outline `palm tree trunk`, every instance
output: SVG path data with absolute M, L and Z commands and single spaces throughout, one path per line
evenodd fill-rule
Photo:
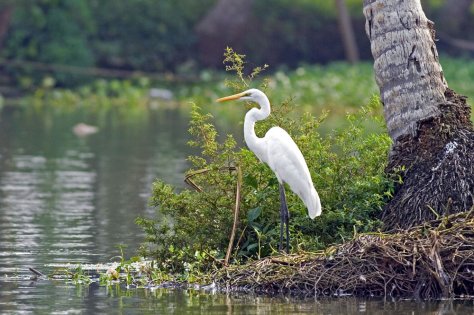
M 394 197 L 385 208 L 382 216 L 386 229 L 399 227 L 406 228 L 445 214 L 469 210 L 474 204 L 474 135 L 470 118 L 470 109 L 464 98 L 449 89 L 439 62 L 435 41 L 434 23 L 427 19 L 422 9 L 420 0 L 364 0 L 364 14 L 366 18 L 366 32 L 371 43 L 376 81 L 379 87 L 387 128 L 393 142 L 387 172 L 403 169 L 403 184 L 396 187 Z
M 433 23 L 427 19 L 423 12 L 419 1 L 413 0 L 405 1 L 383 0 L 373 1 L 365 1 L 364 12 L 366 19 L 366 31 L 371 42 L 371 48 L 374 59 L 374 69 L 377 83 L 380 89 L 381 99 L 384 106 L 384 113 L 389 133 L 394 141 L 401 135 L 409 133 L 415 135 L 417 122 L 440 114 L 438 105 L 446 101 L 444 95 L 447 85 L 444 79 L 441 66 L 438 61 L 438 56 L 432 33 Z

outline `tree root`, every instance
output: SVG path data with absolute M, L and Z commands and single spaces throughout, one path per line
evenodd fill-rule
M 447 102 L 440 105 L 441 115 L 420 123 L 417 136 L 415 137 L 409 135 L 400 137 L 394 145 L 387 169 L 387 173 L 393 173 L 403 168 L 401 175 L 403 179 L 403 184 L 396 187 L 393 199 L 385 206 L 382 215 L 385 230 L 400 228 L 406 229 L 441 216 L 461 212 L 471 208 L 474 203 L 474 133 L 470 119 L 470 108 L 467 104 L 465 97 L 458 95 L 448 88 L 445 94 Z

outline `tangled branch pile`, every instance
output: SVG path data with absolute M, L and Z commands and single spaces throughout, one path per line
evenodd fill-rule
M 232 266 L 217 272 L 215 279 L 220 286 L 235 290 L 253 291 L 259 293 L 275 294 L 279 293 L 303 295 L 326 296 L 352 295 L 357 296 L 385 296 L 419 298 L 436 298 L 466 295 L 474 296 L 474 208 L 468 212 L 452 215 L 409 230 L 393 234 L 364 234 L 345 244 L 331 248 L 322 253 L 271 257 L 242 266 Z

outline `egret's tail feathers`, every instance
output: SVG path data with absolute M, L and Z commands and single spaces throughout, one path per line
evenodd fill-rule
M 319 196 L 316 190 L 313 187 L 310 194 L 305 202 L 305 204 L 308 210 L 309 217 L 312 219 L 316 218 L 315 217 L 320 215 L 322 210 Z

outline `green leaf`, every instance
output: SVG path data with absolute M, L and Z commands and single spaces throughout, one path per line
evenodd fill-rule
M 250 223 L 256 220 L 260 215 L 262 211 L 262 208 L 260 207 L 255 207 L 257 208 L 250 209 L 248 212 L 247 218 L 249 222 Z
M 244 176 L 244 184 L 253 188 L 256 189 L 258 188 L 258 182 L 257 178 L 251 175 L 252 174 L 246 174 L 248 175 Z
M 250 244 L 249 247 L 248 245 L 246 249 L 249 251 L 250 251 L 258 246 L 258 243 L 252 243 L 254 244 Z

